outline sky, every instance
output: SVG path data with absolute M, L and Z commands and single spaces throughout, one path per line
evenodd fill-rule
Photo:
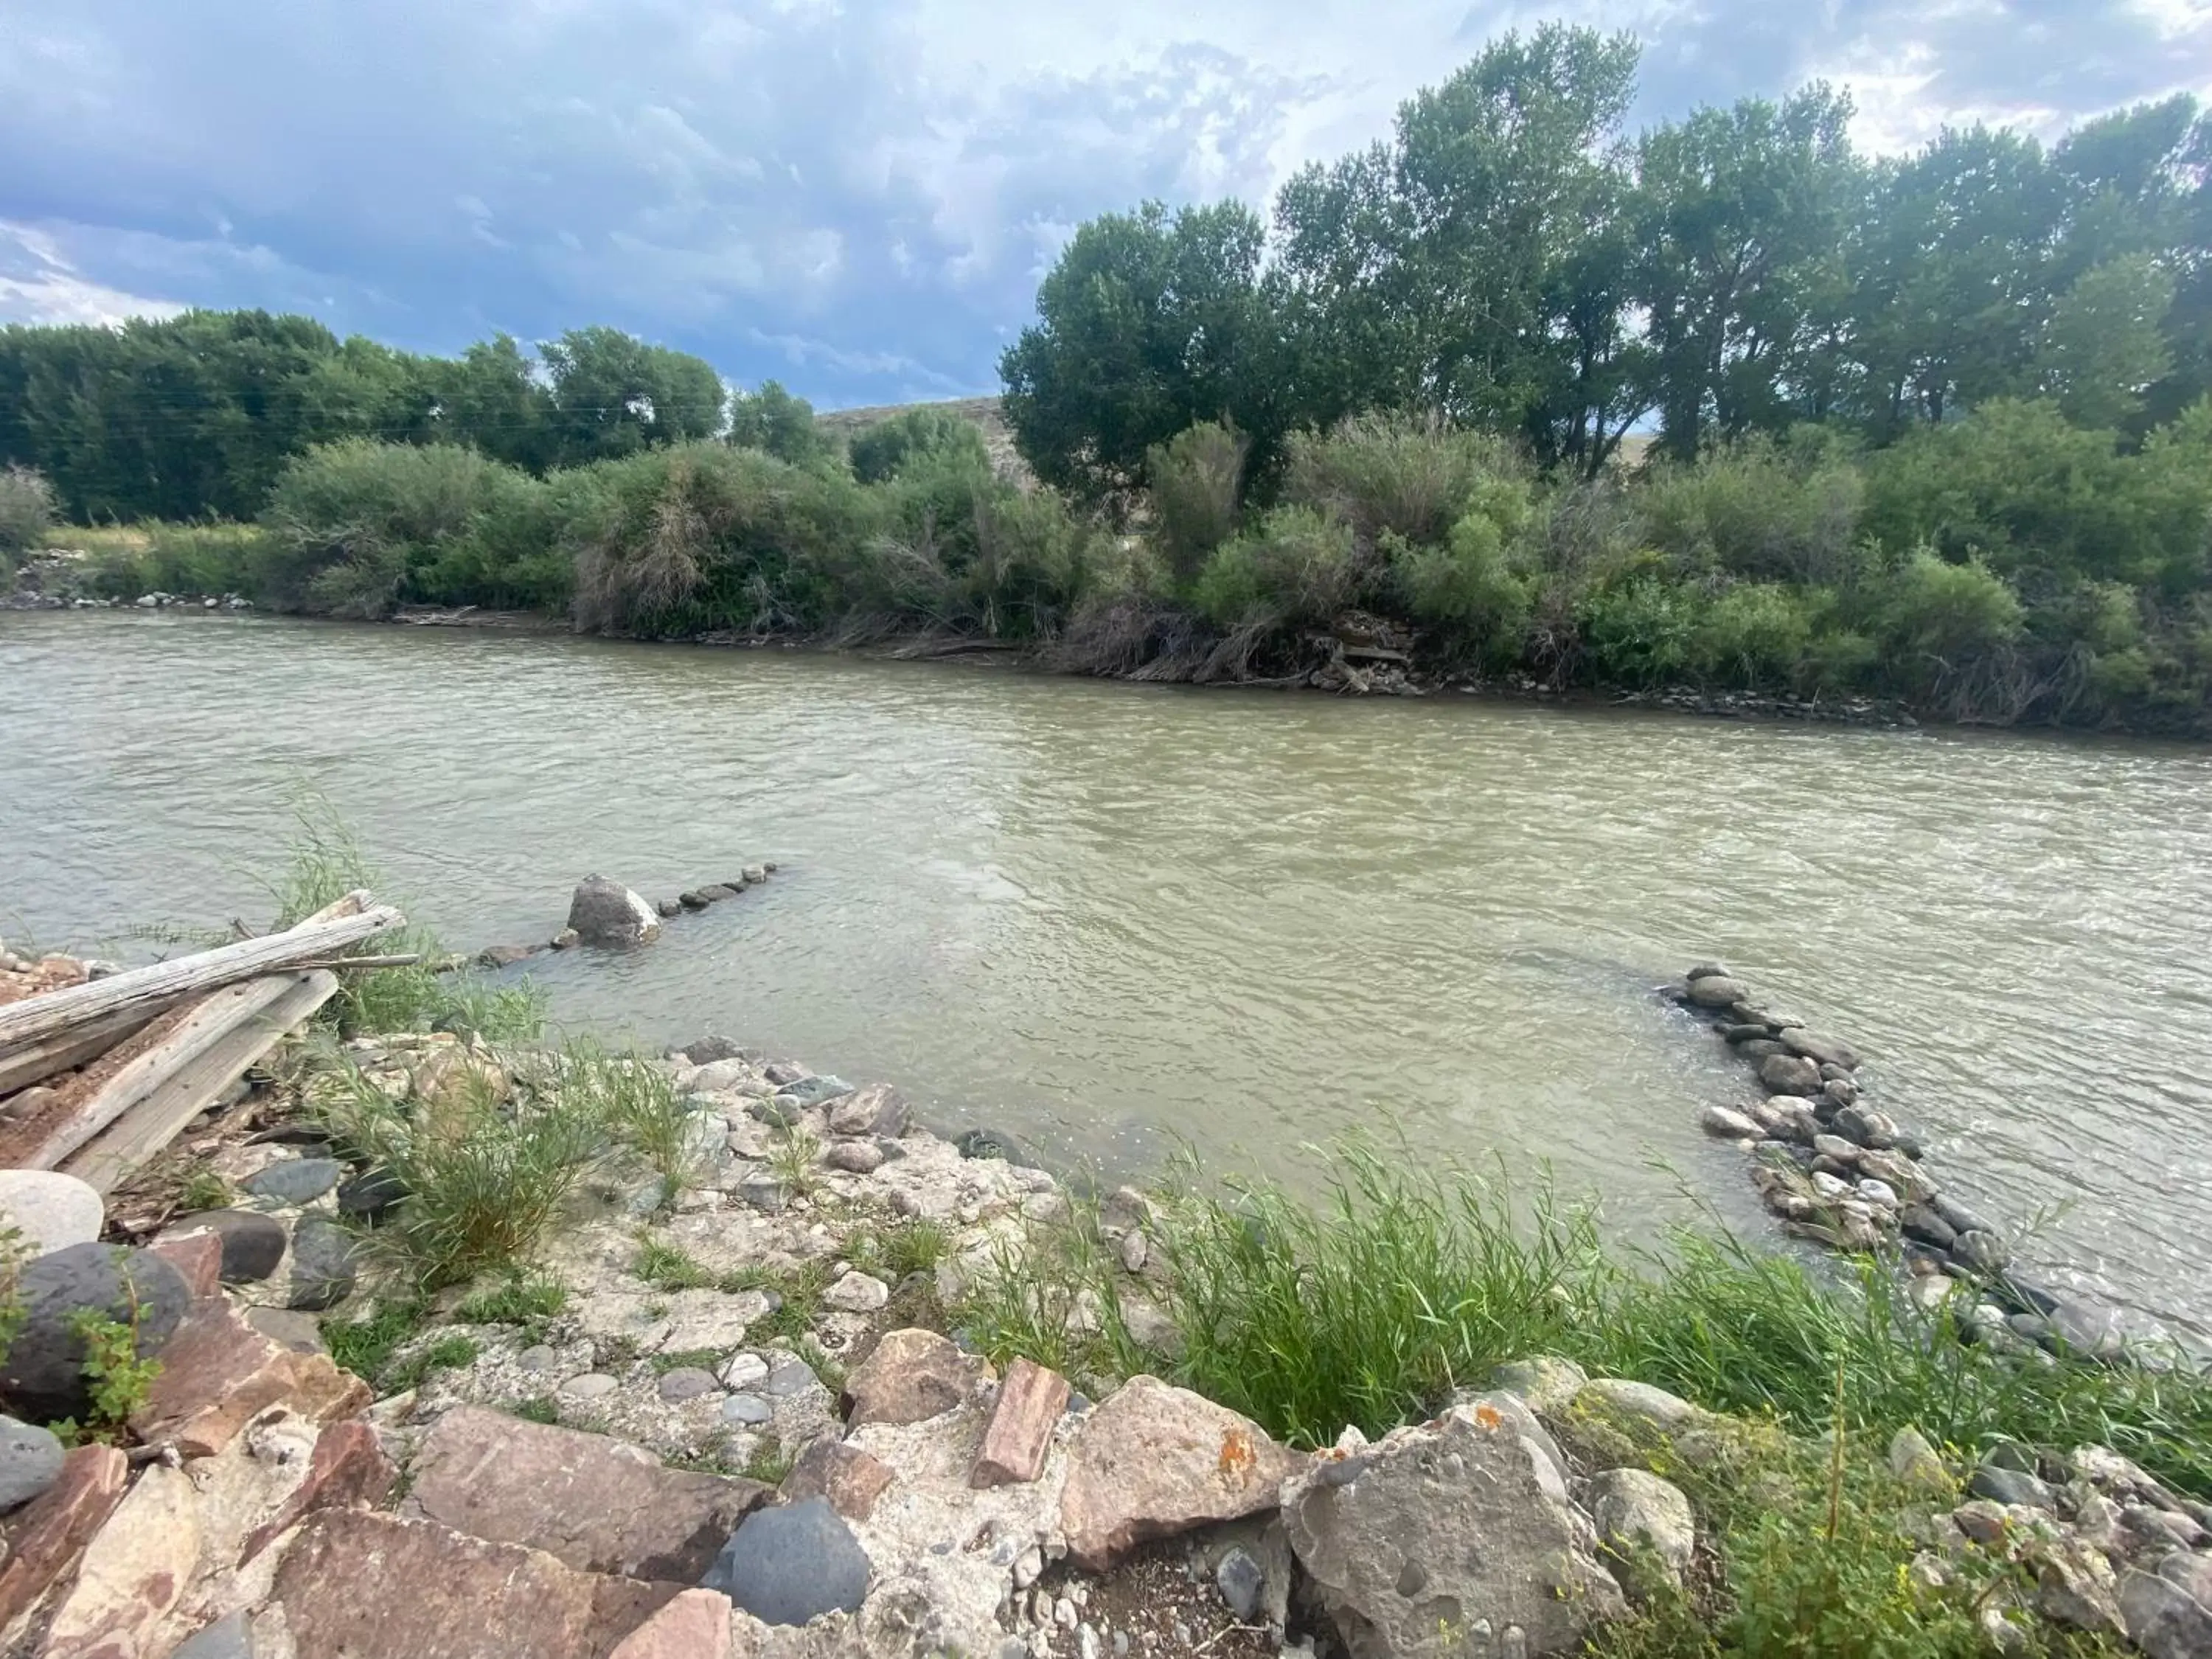
M 596 322 L 701 354 L 740 386 L 775 377 L 824 409 L 994 392 L 998 354 L 1031 318 L 1036 283 L 1079 222 L 1142 200 L 1266 199 L 1288 173 L 1386 135 L 1395 106 L 1506 31 L 1554 18 L 1633 31 L 1645 45 L 1636 124 L 1822 77 L 1850 88 L 1863 148 L 1908 149 L 1951 122 L 2010 122 L 2051 137 L 2082 116 L 2179 89 L 2212 94 L 2212 0 L 1619 0 L 1525 9 L 1462 1 L 1127 0 L 1091 7 L 959 0 L 0 0 L 0 321 L 100 322 L 195 306 L 299 311 L 410 349 L 450 352 L 499 331 L 531 341 Z

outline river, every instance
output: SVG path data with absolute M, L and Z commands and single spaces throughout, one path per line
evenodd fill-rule
M 1389 702 L 1102 684 L 978 668 L 465 632 L 135 613 L 0 613 L 0 937 L 146 956 L 125 924 L 262 919 L 303 787 L 353 823 L 399 899 L 459 946 L 544 939 L 560 925 L 574 879 L 599 870 L 657 896 L 769 858 L 781 873 L 628 957 L 538 957 L 558 1018 L 661 1043 L 720 1031 L 855 1079 L 898 1082 L 934 1125 L 1007 1127 L 1054 1158 L 1141 1173 L 1186 1140 L 1218 1168 L 1304 1176 L 1311 1144 L 1358 1126 L 1525 1176 L 1541 1164 L 1634 1237 L 1688 1213 L 1694 1196 L 1764 1235 L 1736 1153 L 1699 1135 L 1701 1106 L 1752 1091 L 1747 1073 L 1648 990 L 1709 954 L 1863 1052 L 1879 1103 L 1926 1133 L 1938 1178 L 2014 1225 L 2045 1217 L 2019 1251 L 2042 1279 L 2120 1304 L 2138 1327 L 2212 1338 L 2212 752 L 2178 747 L 1950 732 L 1872 732 L 1438 698 Z

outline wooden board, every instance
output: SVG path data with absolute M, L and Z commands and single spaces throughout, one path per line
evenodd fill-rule
M 268 1009 L 296 984 L 296 975 L 273 975 L 215 990 L 190 1008 L 164 1037 L 122 1067 L 64 1121 L 56 1123 L 42 1144 L 23 1161 L 26 1167 L 53 1170 L 206 1049 Z
M 279 933 L 243 941 L 34 996 L 0 1007 L 0 1056 L 88 1023 L 127 1011 L 152 1012 L 188 994 L 211 990 L 305 963 L 330 957 L 404 921 L 401 913 L 389 906 L 373 906 L 355 915 L 306 923 Z
M 182 1129 L 290 1031 L 319 1008 L 339 988 L 337 975 L 327 969 L 281 976 L 288 981 L 282 994 L 254 1016 L 202 1049 L 62 1166 L 106 1194 L 168 1145 Z
M 149 1014 L 125 1011 L 91 1025 L 72 1030 L 0 1056 L 0 1097 L 81 1064 L 129 1037 L 145 1023 Z

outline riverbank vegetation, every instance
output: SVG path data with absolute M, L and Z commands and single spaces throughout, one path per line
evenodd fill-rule
M 1030 647 L 1053 667 L 1161 679 L 1294 678 L 1329 659 L 1331 628 L 1348 611 L 1395 623 L 1421 672 L 1630 691 L 1674 685 L 1828 699 L 1892 698 L 1936 717 L 2212 734 L 2212 121 L 2185 96 L 2091 120 L 2055 143 L 1977 126 L 1887 159 L 1852 150 L 1846 97 L 1821 84 L 1626 132 L 1638 54 L 1626 39 L 1552 25 L 1495 42 L 1452 77 L 1407 100 L 1383 143 L 1295 176 L 1265 216 L 1241 203 L 1107 215 L 1080 228 L 1039 289 L 1037 319 L 1005 355 L 1005 412 L 1030 477 L 1001 477 L 971 425 L 922 407 L 842 441 L 775 383 L 727 397 L 706 363 L 601 328 L 576 331 L 531 353 L 503 337 L 441 361 L 333 337 L 305 319 L 210 313 L 106 329 L 0 330 L 0 460 L 41 474 L 68 519 L 144 525 L 94 562 L 98 592 L 235 592 L 283 611 L 363 617 L 416 603 L 560 612 L 580 629 L 645 637 L 940 635 Z

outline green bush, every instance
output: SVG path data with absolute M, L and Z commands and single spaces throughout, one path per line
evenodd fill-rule
M 1699 620 L 1697 654 L 1708 674 L 1753 690 L 1785 690 L 1802 673 L 1812 645 L 1817 612 L 1826 595 L 1770 581 L 1733 585 L 1709 604 Z
M 1580 599 L 1576 618 L 1583 645 L 1601 680 L 1639 688 L 1656 687 L 1680 681 L 1701 661 L 1701 600 L 1693 589 L 1640 565 L 1591 587 Z
M 409 593 L 410 577 L 452 561 L 486 524 L 501 522 L 516 512 L 523 497 L 541 486 L 520 471 L 453 445 L 403 446 L 356 439 L 318 447 L 285 465 L 262 516 L 273 543 L 263 572 L 262 596 L 280 608 L 356 617 L 384 617 Z
M 1978 559 L 1954 564 L 1924 549 L 1915 553 L 1891 579 L 1882 607 L 1883 628 L 1893 651 L 1906 661 L 1952 666 L 1968 662 L 2019 640 L 2024 628 L 2024 610 L 2017 595 L 1990 568 Z
M 39 544 L 55 517 L 55 495 L 45 476 L 19 465 L 10 465 L 0 469 L 0 578 L 13 574 L 12 557 Z
M 1864 561 L 1856 543 L 1865 489 L 1859 471 L 1844 458 L 1820 456 L 1809 461 L 1771 440 L 1756 440 L 1703 457 L 1693 465 L 1655 465 L 1636 494 L 1638 509 L 1647 543 L 1666 553 L 1687 574 L 1721 572 L 1747 580 L 1835 586 L 1849 580 Z
M 1350 526 L 1362 553 L 1373 551 L 1387 532 L 1413 546 L 1440 544 L 1472 505 L 1484 480 L 1521 471 L 1509 441 L 1450 426 L 1437 416 L 1376 413 L 1349 419 L 1328 434 L 1295 434 L 1289 443 L 1284 500 L 1334 516 Z
M 1358 582 L 1352 528 L 1306 507 L 1289 506 L 1271 510 L 1253 528 L 1215 550 L 1200 573 L 1192 594 L 1195 607 L 1207 620 L 1224 630 L 1271 629 L 1328 622 L 1353 599 Z
M 988 469 L 988 454 L 981 429 L 972 422 L 945 410 L 926 405 L 899 412 L 855 434 L 848 442 L 848 456 L 854 477 L 864 484 L 883 483 L 897 477 L 911 462 L 922 456 L 953 456 Z
M 1177 585 L 1187 586 L 1196 579 L 1212 553 L 1237 531 L 1249 441 L 1226 422 L 1208 422 L 1197 423 L 1147 451 L 1146 489 L 1155 522 L 1155 538 Z
M 1517 567 L 1514 550 L 1532 515 L 1528 491 L 1516 480 L 1498 479 L 1477 489 L 1474 506 L 1453 526 L 1444 544 L 1434 546 L 1413 546 L 1386 532 L 1383 546 L 1411 617 L 1442 630 L 1452 644 L 1482 659 L 1510 661 L 1518 658 L 1536 592 L 1533 578 Z

